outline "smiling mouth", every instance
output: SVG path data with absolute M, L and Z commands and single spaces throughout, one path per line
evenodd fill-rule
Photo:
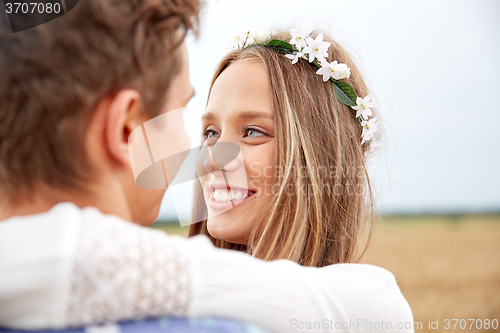
M 220 203 L 224 203 L 238 201 L 252 196 L 257 192 L 250 190 L 232 190 L 228 191 L 228 190 L 215 189 L 212 194 L 212 197 L 214 201 Z

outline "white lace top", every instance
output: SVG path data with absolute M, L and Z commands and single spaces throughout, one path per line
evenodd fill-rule
M 402 295 L 392 274 L 386 270 L 372 265 L 341 264 L 320 268 L 303 267 L 295 263 L 284 260 L 265 262 L 239 252 L 215 248 L 205 236 L 198 236 L 188 239 L 141 227 L 114 216 L 105 215 L 94 208 L 80 209 L 69 202 L 55 205 L 48 213 L 13 218 L 0 222 L 0 327 L 23 329 L 50 329 L 167 315 L 178 316 L 216 316 L 254 323 L 272 332 L 312 332 L 329 332 L 333 331 L 350 332 L 372 331 L 367 322 L 391 322 L 391 332 L 413 332 L 413 319 L 410 307 Z

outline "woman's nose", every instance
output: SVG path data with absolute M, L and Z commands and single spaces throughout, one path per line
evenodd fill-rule
M 237 167 L 239 163 L 235 160 L 240 153 L 240 149 L 238 145 L 233 143 L 227 142 L 221 142 L 219 141 L 212 146 L 206 145 L 201 148 L 199 156 L 203 164 L 204 174 L 211 173 L 222 169 L 228 171 Z M 199 176 L 203 176 L 200 173 Z

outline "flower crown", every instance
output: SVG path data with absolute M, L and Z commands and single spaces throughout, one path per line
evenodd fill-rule
M 314 39 L 308 36 L 304 31 L 300 31 L 293 29 L 290 30 L 291 37 L 287 39 L 283 40 L 274 39 L 267 41 L 271 36 L 269 29 L 264 28 L 256 31 L 248 30 L 234 37 L 230 46 L 233 49 L 241 49 L 257 45 L 265 46 L 279 53 L 285 54 L 286 57 L 292 60 L 292 64 L 297 63 L 301 58 L 306 60 L 318 67 L 316 74 L 321 75 L 324 82 L 331 80 L 335 95 L 338 101 L 356 111 L 356 117 L 362 127 L 361 143 L 365 149 L 365 153 L 371 152 L 378 145 L 372 142 L 375 134 L 378 129 L 378 122 L 376 118 L 370 118 L 375 105 L 370 94 L 364 98 L 358 97 L 351 85 L 345 82 L 339 81 L 350 77 L 350 69 L 346 64 L 335 61 L 329 63 L 326 59 L 328 56 L 328 49 L 331 43 L 323 41 L 323 34 L 320 34 Z

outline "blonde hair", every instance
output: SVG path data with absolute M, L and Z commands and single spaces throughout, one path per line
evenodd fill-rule
M 290 59 L 266 47 L 258 45 L 230 52 L 223 58 L 215 72 L 211 86 L 222 72 L 234 62 L 242 59 L 258 61 L 263 64 L 269 74 L 275 117 L 275 167 L 283 170 L 282 176 L 274 175 L 273 183 L 278 189 L 268 204 L 256 225 L 261 226 L 259 235 L 254 229 L 248 245 L 235 244 L 212 237 L 207 231 L 206 208 L 200 183 L 196 184 L 192 221 L 203 221 L 190 226 L 189 236 L 204 234 L 210 237 L 215 246 L 243 251 L 265 260 L 288 259 L 303 265 L 320 267 L 332 264 L 358 261 L 366 249 L 370 237 L 374 216 L 373 197 L 360 138 L 362 130 L 353 110 L 339 102 L 335 97 L 331 82 L 323 82 L 313 65 L 303 59 L 292 65 Z M 327 60 L 347 64 L 351 70 L 351 76 L 347 81 L 355 90 L 358 96 L 367 96 L 367 88 L 357 67 L 339 44 L 325 35 L 325 40 L 331 43 Z M 278 32 L 271 39 L 286 39 L 286 35 Z M 306 169 L 306 177 L 299 176 L 296 171 Z

